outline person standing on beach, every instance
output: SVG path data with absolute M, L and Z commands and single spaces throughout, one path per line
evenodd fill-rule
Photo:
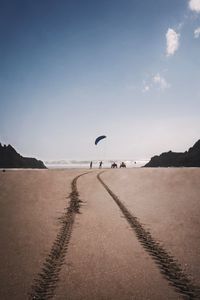
M 103 168 L 102 167 L 103 162 L 101 161 L 99 164 L 99 169 Z
M 92 164 L 93 164 L 91 160 L 90 165 L 90 169 L 92 169 Z

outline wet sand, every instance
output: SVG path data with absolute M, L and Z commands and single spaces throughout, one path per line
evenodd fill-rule
M 170 285 L 166 277 L 162 274 L 159 266 L 142 244 L 116 204 L 97 178 L 98 169 L 77 179 L 76 185 L 79 195 L 73 194 L 68 198 L 72 190 L 71 182 L 78 175 L 89 170 L 43 170 L 37 171 L 22 170 L 0 173 L 0 227 L 1 237 L 0 260 L 0 299 L 28 299 L 35 279 L 42 274 L 45 288 L 43 299 L 46 299 L 51 288 L 53 299 L 182 299 L 180 292 Z M 180 264 L 181 268 L 192 283 L 200 286 L 200 255 L 199 251 L 200 243 L 200 187 L 199 183 L 200 169 L 128 169 L 126 170 L 108 170 L 100 176 L 109 187 L 119 198 L 128 209 L 151 234 L 154 239 Z M 63 240 L 53 262 L 48 262 L 55 265 L 54 270 L 50 264 L 48 278 L 43 273 L 43 265 L 48 258 L 58 237 L 61 227 L 66 225 L 71 229 L 69 236 Z M 66 207 L 70 207 L 71 223 L 65 220 L 60 219 L 66 211 Z M 73 201 L 79 203 L 80 198 L 83 202 L 80 207 L 80 214 L 77 213 Z M 36 288 L 41 289 L 41 281 Z

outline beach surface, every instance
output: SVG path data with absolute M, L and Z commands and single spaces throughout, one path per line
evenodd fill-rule
M 200 168 L 168 168 L 150 169 L 141 169 L 94 170 L 74 169 L 52 170 L 9 170 L 0 173 L 0 234 L 1 238 L 0 257 L 0 299 L 92 299 L 200 299 L 200 233 Z

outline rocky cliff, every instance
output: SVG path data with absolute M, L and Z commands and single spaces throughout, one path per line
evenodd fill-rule
M 183 153 L 172 152 L 172 151 L 167 152 L 160 154 L 162 155 L 152 157 L 150 161 L 144 166 L 147 167 L 200 167 L 200 140 L 198 140 L 189 150 Z
M 43 162 L 34 158 L 23 157 L 18 153 L 16 151 L 11 145 L 5 146 L 7 145 L 2 146 L 0 142 L 0 168 L 35 168 L 42 169 L 46 168 Z

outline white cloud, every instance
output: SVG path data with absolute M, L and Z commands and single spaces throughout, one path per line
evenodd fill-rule
M 156 88 L 162 91 L 166 90 L 167 89 L 171 86 L 164 77 L 159 74 L 161 73 L 157 73 L 157 74 L 151 76 L 148 81 L 143 81 L 143 87 L 142 91 L 143 93 L 147 93 L 151 90 L 155 90 Z
M 200 13 L 200 0 L 189 0 L 189 8 L 193 11 L 198 12 L 196 13 Z
M 200 37 L 200 27 L 196 29 L 195 28 L 194 35 L 194 36 L 196 39 Z
M 170 87 L 170 84 L 166 81 L 167 80 L 158 73 L 153 77 L 153 83 L 157 85 L 158 85 L 161 90 L 164 90 Z
M 176 33 L 176 31 L 170 28 L 169 28 L 166 34 L 167 46 L 166 53 L 167 51 L 167 56 L 175 55 L 173 54 L 178 50 L 179 46 L 179 42 L 180 34 Z
M 148 85 L 146 85 L 143 90 L 143 92 L 148 92 L 150 90 L 150 86 Z

